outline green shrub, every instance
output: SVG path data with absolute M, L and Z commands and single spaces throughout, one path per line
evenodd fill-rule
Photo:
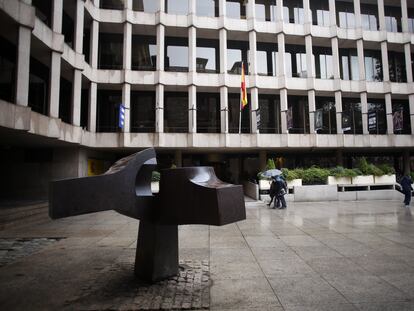
M 363 158 L 360 158 L 357 164 L 357 168 L 361 171 L 363 175 L 369 175 L 380 176 L 384 175 L 384 172 L 378 167 L 371 163 L 368 163 L 365 157 L 361 157 Z
M 330 174 L 330 170 L 329 169 L 321 168 L 315 166 L 311 166 L 313 167 L 304 170 L 302 180 L 303 184 L 307 185 L 318 184 L 326 184 L 327 178 Z
M 330 175 L 336 177 L 336 178 L 347 177 L 354 177 L 358 175 L 358 173 L 356 170 L 352 169 L 343 168 L 342 166 L 337 166 L 337 167 L 330 169 Z
M 273 159 L 269 158 L 267 161 L 266 170 L 275 169 L 276 167 Z
M 159 182 L 160 180 L 160 173 L 158 171 L 154 171 L 153 170 L 152 175 L 151 181 L 154 182 Z
M 384 174 L 389 175 L 395 174 L 395 168 L 388 164 L 381 164 L 377 166 L 379 167 L 377 168 L 381 169 L 381 170 Z
M 292 180 L 301 178 L 299 174 L 298 169 L 291 170 L 286 168 L 283 168 L 282 171 L 282 175 L 287 181 L 291 181 Z

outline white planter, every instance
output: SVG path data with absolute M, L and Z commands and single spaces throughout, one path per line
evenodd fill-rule
M 159 191 L 159 182 L 151 182 L 151 189 L 152 193 L 158 193 Z
M 352 184 L 352 181 L 351 177 L 340 177 L 328 176 L 328 185 L 348 184 Z
M 259 180 L 259 189 L 262 190 L 268 190 L 270 189 L 271 181 L 272 180 Z
M 396 175 L 394 174 L 390 175 L 388 175 L 376 176 L 374 178 L 375 184 L 395 184 L 396 182 Z
M 294 179 L 292 180 L 287 182 L 288 189 L 289 188 L 291 188 L 295 186 L 302 186 L 302 179 Z
M 361 176 L 352 177 L 352 184 L 359 185 L 364 185 L 373 184 L 374 182 L 374 176 L 372 175 L 363 175 L 365 176 L 359 175 Z

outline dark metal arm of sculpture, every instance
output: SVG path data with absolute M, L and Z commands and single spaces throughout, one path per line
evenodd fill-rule
M 116 162 L 104 175 L 55 181 L 50 184 L 49 211 L 50 217 L 54 219 L 108 210 L 114 210 L 124 215 L 140 220 L 135 267 L 135 272 L 138 277 L 148 281 L 156 281 L 174 275 L 178 273 L 178 225 L 192 224 L 223 225 L 246 219 L 243 190 L 241 186 L 224 183 L 216 177 L 212 167 L 193 167 L 161 170 L 160 193 L 154 196 L 151 191 L 151 175 L 156 166 L 156 155 L 154 149 L 147 149 L 141 152 L 133 154 Z

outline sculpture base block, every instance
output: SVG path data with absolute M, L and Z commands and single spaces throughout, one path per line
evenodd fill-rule
M 178 253 L 178 225 L 161 225 L 146 221 L 141 221 L 139 225 L 139 229 L 136 253 L 135 270 L 135 275 L 142 280 L 149 282 L 155 282 L 178 274 L 179 270 Z

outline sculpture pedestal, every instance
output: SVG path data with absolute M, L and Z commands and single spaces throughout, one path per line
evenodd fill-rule
M 155 282 L 178 274 L 179 269 L 178 242 L 178 225 L 161 225 L 146 221 L 140 221 L 136 253 L 135 270 L 135 275 L 142 280 L 149 282 Z

